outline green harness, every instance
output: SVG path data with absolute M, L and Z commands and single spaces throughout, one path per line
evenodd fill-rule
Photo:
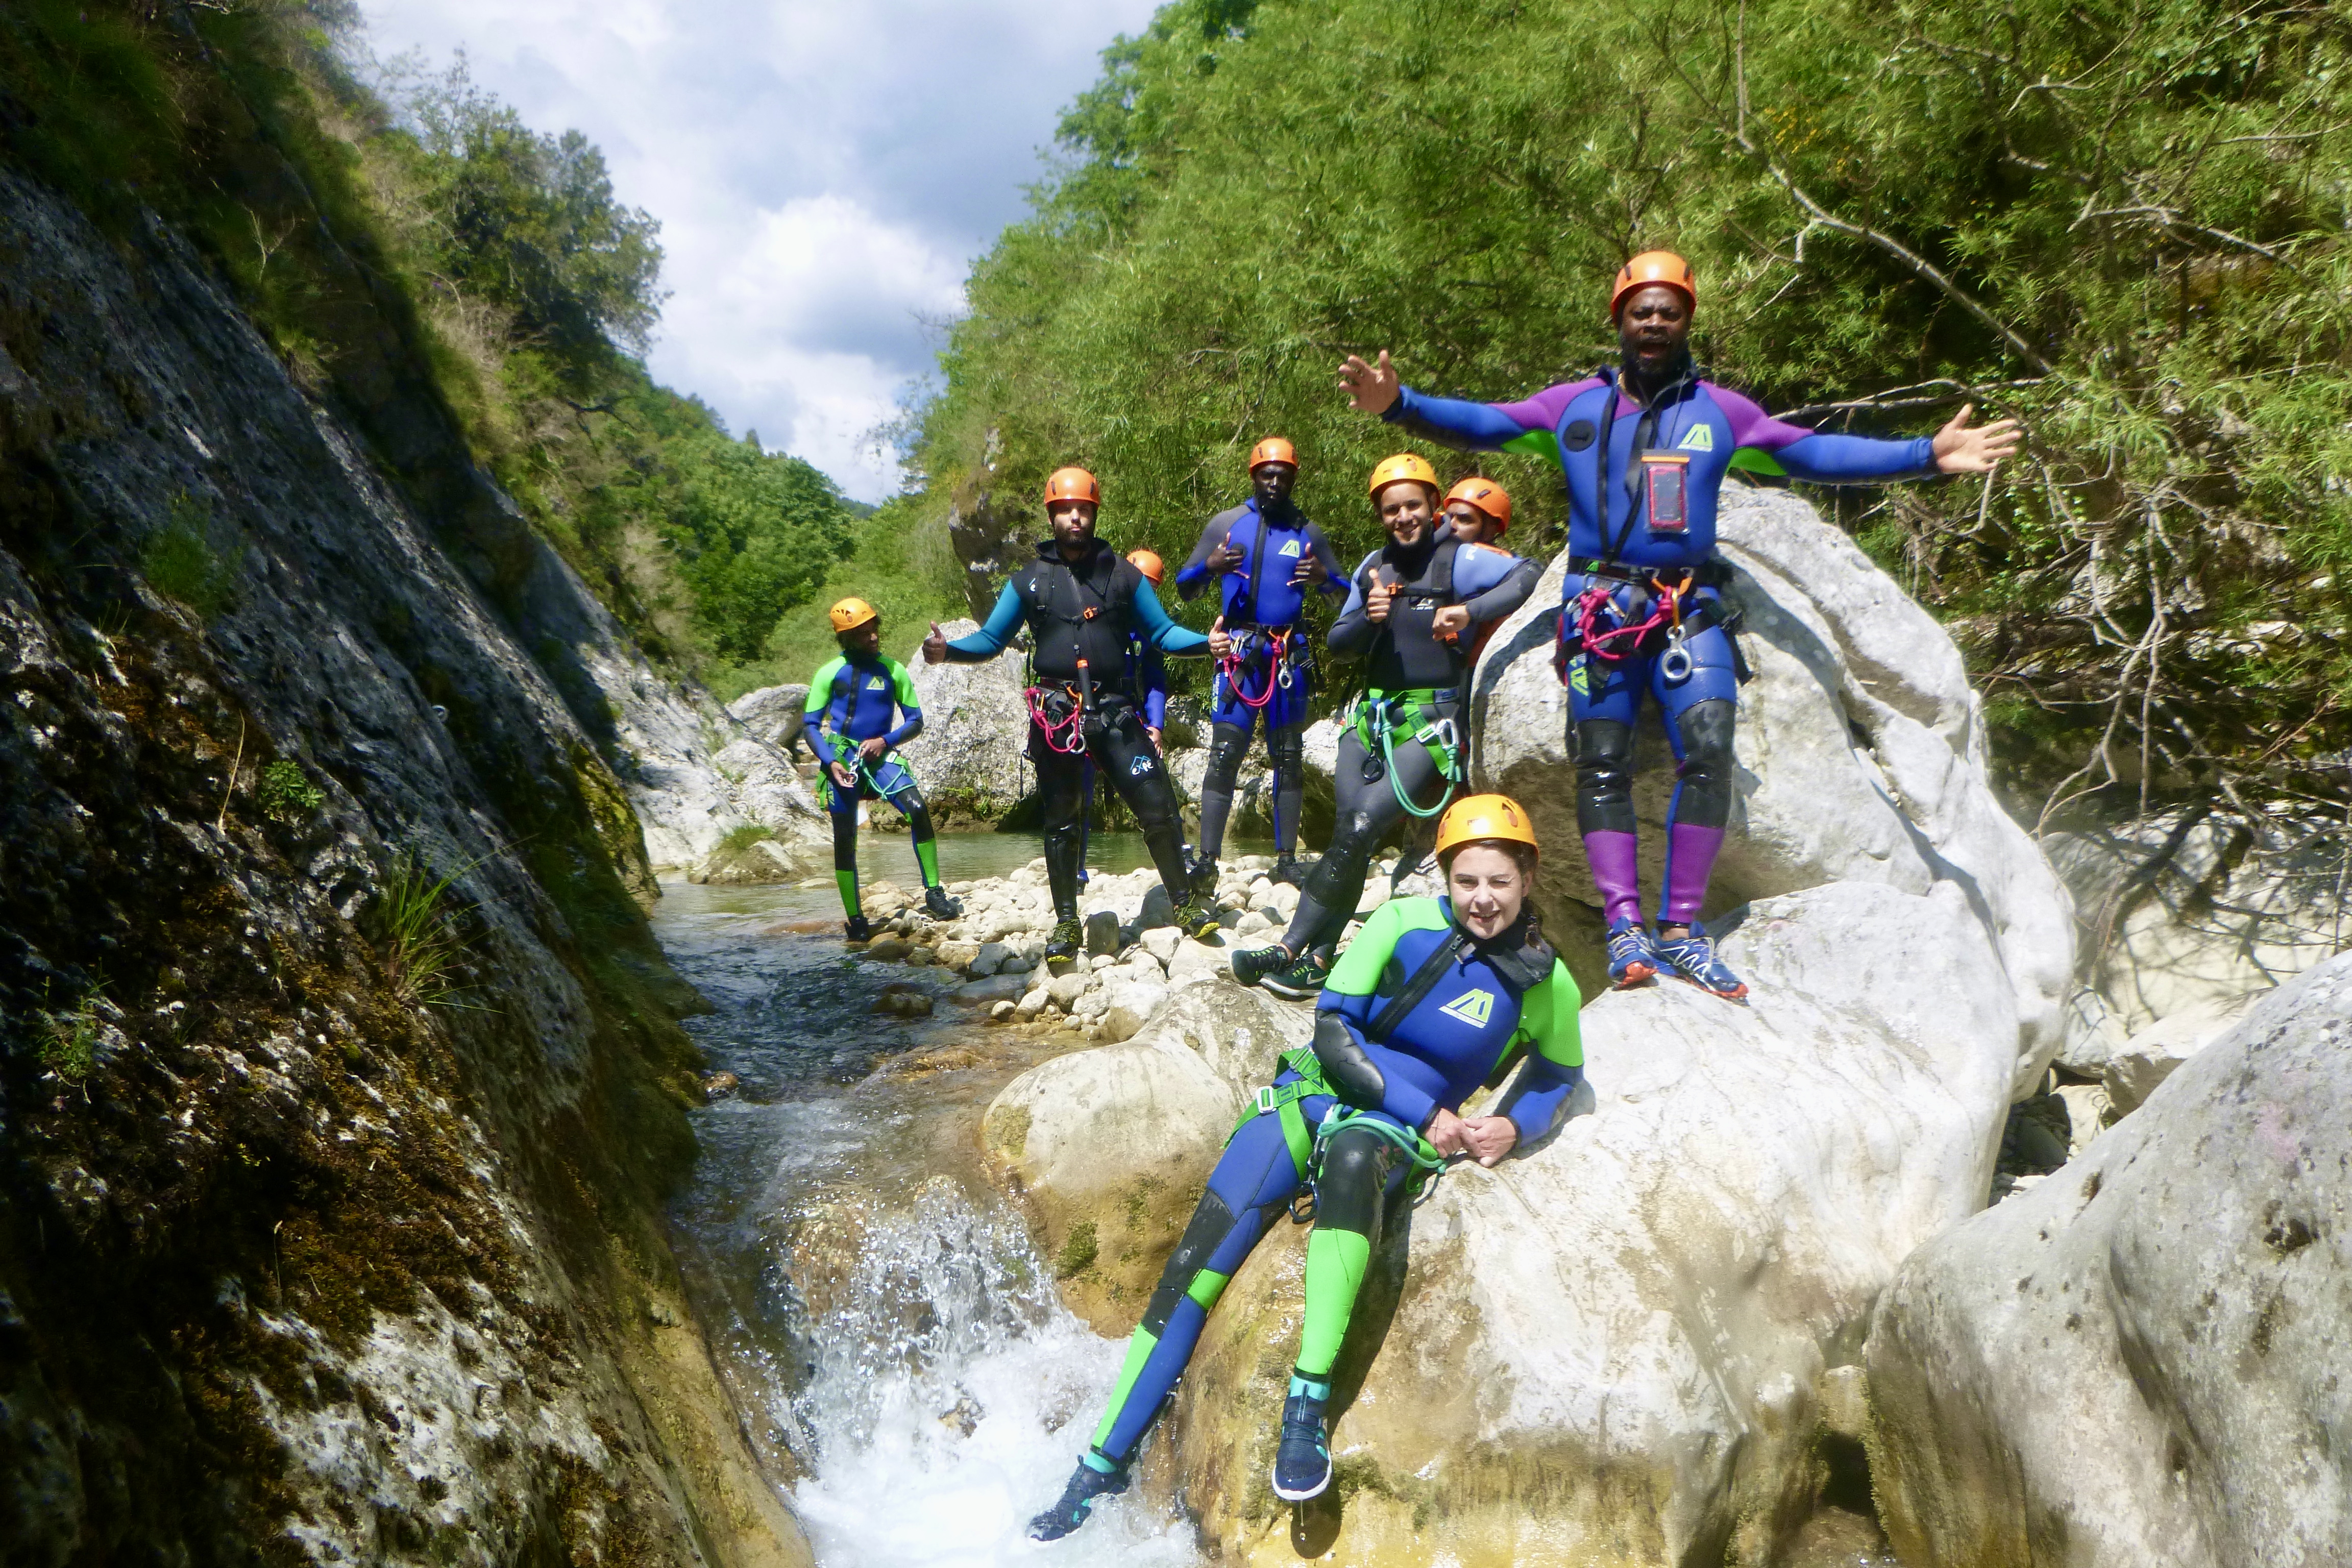
M 1391 692 L 1368 689 L 1357 701 L 1350 721 L 1365 751 L 1380 757 L 1399 805 L 1416 818 L 1438 816 L 1451 802 L 1460 781 L 1461 752 L 1458 733 L 1452 719 L 1440 713 L 1433 689 L 1420 689 Z M 1401 782 L 1393 760 L 1394 747 L 1399 743 L 1420 743 L 1428 751 L 1447 787 L 1436 805 L 1423 809 L 1411 799 Z
M 1348 1126 L 1362 1127 L 1393 1143 L 1416 1169 L 1411 1188 L 1416 1195 L 1433 1173 L 1441 1172 L 1447 1162 L 1423 1136 L 1393 1122 L 1339 1103 L 1310 1047 L 1299 1047 L 1283 1054 L 1278 1066 L 1300 1075 L 1297 1083 L 1262 1086 L 1227 1142 L 1259 1115 L 1276 1112 L 1294 1165 L 1311 1188 L 1318 1173 L 1322 1152 L 1328 1140 Z M 1305 1098 L 1329 1096 L 1335 1102 L 1311 1131 L 1300 1106 Z

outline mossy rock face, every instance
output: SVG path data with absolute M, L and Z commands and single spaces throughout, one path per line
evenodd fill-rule
M 490 555 L 484 582 L 513 563 L 489 494 L 396 320 L 362 312 L 342 323 L 376 360 L 369 435 L 341 426 L 222 299 L 219 278 L 168 233 L 107 241 L 49 193 L 0 170 L 0 367 L 21 365 L 0 430 L 0 637 L 18 686 L 0 712 L 0 1012 L 66 1019 L 49 1065 L 31 1039 L 0 1047 L 9 1112 L 0 1134 L 0 1296 L 24 1354 L 0 1360 L 0 1497 L 43 1501 L 10 1514 L 16 1554 L 60 1563 L 92 1551 L 159 1561 L 241 1561 L 300 1521 L 316 1555 L 361 1561 L 406 1550 L 468 1568 L 533 1555 L 641 1567 L 806 1563 L 798 1533 L 761 1474 L 683 1302 L 661 1202 L 694 1154 L 686 1112 L 700 1056 L 676 1020 L 693 997 L 665 962 L 632 895 L 652 891 L 628 796 L 531 657 L 523 623 L 491 614 L 428 520 Z M 459 942 L 452 1007 L 404 1001 L 389 939 L 368 914 L 391 866 L 429 867 Z M 153 594 L 141 552 L 183 495 L 204 498 L 206 546 L 237 575 L 201 624 Z M 217 124 L 228 202 L 297 200 L 282 153 Z M 576 578 L 538 575 L 535 606 L 568 592 L 595 619 Z M 398 434 L 400 461 L 373 471 L 378 439 Z M 189 561 L 143 560 L 185 589 Z

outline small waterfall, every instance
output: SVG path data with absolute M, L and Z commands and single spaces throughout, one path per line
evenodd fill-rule
M 1106 1503 L 1081 1533 L 1049 1552 L 1024 1539 L 1027 1518 L 1057 1497 L 1115 1379 L 1124 1347 L 1097 1336 L 1059 1304 L 1050 1278 L 1019 1222 L 979 1205 L 950 1180 L 929 1182 L 908 1209 L 857 1215 L 856 1244 L 834 1259 L 817 1258 L 793 1283 L 801 1340 L 811 1346 L 814 1368 L 793 1404 L 815 1462 L 792 1500 L 825 1568 L 966 1568 L 1056 1561 L 1179 1567 L 1197 1561 L 1190 1530 L 1132 1496 Z

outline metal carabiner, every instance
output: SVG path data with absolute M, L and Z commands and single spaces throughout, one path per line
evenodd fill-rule
M 1660 676 L 1667 684 L 1677 686 L 1687 681 L 1695 672 L 1695 665 L 1687 648 L 1683 626 L 1678 624 L 1669 631 L 1668 647 L 1659 658 Z

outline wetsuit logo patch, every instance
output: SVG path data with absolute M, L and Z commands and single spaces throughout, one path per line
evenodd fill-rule
M 1153 763 L 1150 757 L 1144 755 L 1138 755 L 1133 761 L 1129 769 L 1131 776 L 1142 776 L 1150 773 L 1153 768 Z
M 887 681 L 882 678 L 877 676 L 871 680 L 868 685 L 868 689 L 882 690 L 887 689 Z
M 1679 449 L 1696 451 L 1712 451 L 1714 447 L 1711 426 L 1702 424 L 1693 427 L 1678 444 Z
M 1475 1027 L 1483 1029 L 1490 1021 L 1496 998 L 1490 992 L 1481 989 L 1469 992 L 1447 1004 L 1440 1009 L 1441 1013 L 1464 1022 Z
M 1296 558 L 1300 554 L 1300 542 L 1294 539 L 1284 543 L 1276 552 L 1280 556 Z

